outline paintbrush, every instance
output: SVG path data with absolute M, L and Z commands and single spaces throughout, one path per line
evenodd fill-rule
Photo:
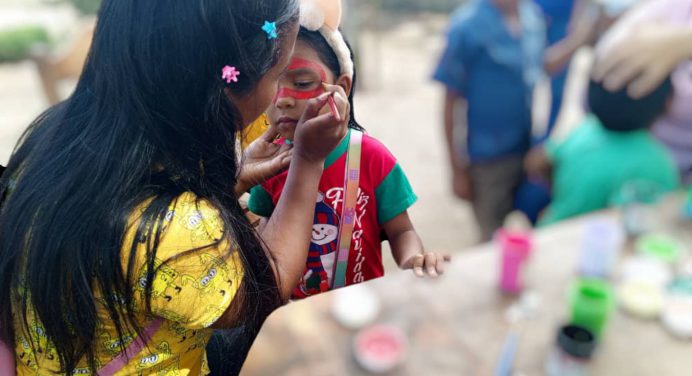
M 338 121 L 341 121 L 342 119 L 335 101 L 334 96 L 335 92 L 331 92 L 327 100 L 333 117 Z M 322 86 L 323 86 L 326 91 L 327 89 L 327 85 L 323 81 Z

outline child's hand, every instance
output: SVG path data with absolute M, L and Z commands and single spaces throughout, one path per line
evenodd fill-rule
M 426 252 L 422 254 L 417 254 L 409 258 L 402 266 L 403 269 L 413 269 L 415 275 L 419 277 L 425 277 L 426 275 L 433 278 L 437 278 L 444 273 L 444 262 L 451 262 L 451 256 L 446 254 L 441 254 L 434 252 Z
M 325 85 L 327 92 L 314 99 L 310 100 L 296 128 L 294 143 L 294 156 L 314 162 L 323 161 L 335 149 L 348 132 L 349 110 L 349 102 L 344 90 L 339 86 Z M 333 96 L 340 119 L 335 118 L 329 110 L 329 96 Z
M 525 158 L 524 163 L 524 167 L 528 176 L 531 178 L 549 182 L 552 180 L 552 165 L 543 146 L 538 146 L 531 149 Z

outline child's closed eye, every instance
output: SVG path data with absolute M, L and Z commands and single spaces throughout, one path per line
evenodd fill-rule
M 313 80 L 306 80 L 304 81 L 295 81 L 293 84 L 295 89 L 300 90 L 309 90 L 315 88 L 317 85 L 319 83 Z

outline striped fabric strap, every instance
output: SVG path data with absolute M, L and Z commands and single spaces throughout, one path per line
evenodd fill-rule
M 146 327 L 139 337 L 128 346 L 124 351 L 111 361 L 98 372 L 98 376 L 112 376 L 124 368 L 133 357 L 143 350 L 143 349 L 159 329 L 163 322 L 163 318 L 156 318 Z
M 360 177 L 361 158 L 363 133 L 356 130 L 351 130 L 350 141 L 347 157 L 344 181 L 344 200 L 342 209 L 339 233 L 339 246 L 332 284 L 332 289 L 339 288 L 345 286 L 348 261 L 352 239 L 352 235 L 356 219 L 356 211 L 357 199 Z
M 156 318 L 146 327 L 141 336 L 128 346 L 125 351 L 112 360 L 98 372 L 98 376 L 112 376 L 123 369 L 133 357 L 139 353 L 147 344 L 152 337 L 159 329 L 163 322 L 162 318 Z M 14 360 L 14 351 L 6 344 L 0 341 L 0 376 L 16 376 L 16 370 Z

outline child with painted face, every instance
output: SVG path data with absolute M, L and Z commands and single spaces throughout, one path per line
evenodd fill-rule
M 293 294 L 293 299 L 300 299 L 340 287 L 384 276 L 381 249 L 383 235 L 390 241 L 393 256 L 401 269 L 413 269 L 417 276 L 436 277 L 443 273 L 443 263 L 450 258 L 433 252 L 425 252 L 423 245 L 410 220 L 407 210 L 417 199 L 402 169 L 390 152 L 378 141 L 366 134 L 354 118 L 353 101 L 355 75 L 351 50 L 337 27 L 340 11 L 339 1 L 304 1 L 301 5 L 301 25 L 292 60 L 279 81 L 279 89 L 273 104 L 267 112 L 271 125 L 281 136 L 277 142 L 291 144 L 297 123 L 308 101 L 334 86 L 340 86 L 348 94 L 350 103 L 349 132 L 326 160 L 316 199 L 312 237 L 304 275 Z M 249 209 L 262 217 L 270 217 L 282 193 L 286 178 L 285 172 L 252 189 Z M 360 148 L 359 168 L 355 174 L 359 177 L 356 188 L 349 188 L 345 181 L 353 178 L 354 148 Z M 352 194 L 354 205 L 349 206 L 348 191 L 358 192 Z M 352 222 L 352 233 L 348 227 Z

